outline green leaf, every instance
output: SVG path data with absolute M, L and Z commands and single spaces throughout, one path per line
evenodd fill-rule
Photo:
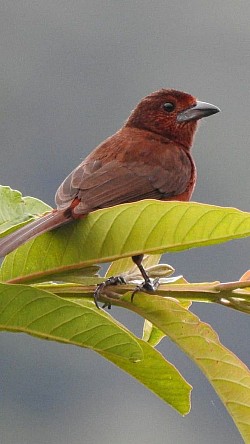
M 192 387 L 182 376 L 176 368 L 163 357 L 161 353 L 155 350 L 148 344 L 136 337 L 137 342 L 141 346 L 143 353 L 143 359 L 135 363 L 121 357 L 112 355 L 107 352 L 97 352 L 102 356 L 136 379 L 137 381 L 141 383 L 164 401 L 177 410 L 180 414 L 185 415 L 189 413 L 191 405 L 190 403 L 190 399 Z M 77 298 L 74 300 L 81 304 L 93 305 L 93 302 Z
M 166 335 L 159 329 L 149 321 L 145 318 L 143 329 L 143 340 L 147 342 L 152 346 L 154 347 L 159 344 L 159 343 Z M 172 278 L 171 281 L 174 282 L 174 285 L 179 284 L 188 284 L 186 280 L 181 276 L 181 277 Z M 187 300 L 177 300 L 183 307 L 188 309 L 192 304 L 191 300 L 185 299 Z M 166 295 L 169 299 L 169 293 L 170 292 L 166 291 Z M 157 291 L 156 289 L 156 293 L 157 295 Z M 167 284 L 166 287 L 168 287 Z
M 89 348 L 99 352 L 106 352 L 112 355 L 117 355 L 127 360 L 137 361 L 143 358 L 143 352 L 135 336 L 131 334 L 128 330 L 103 311 L 96 308 L 92 301 L 92 307 L 88 304 L 84 306 L 78 304 L 58 297 L 48 292 L 29 286 L 0 284 L 0 329 L 13 332 L 21 332 L 42 338 L 76 345 Z
M 133 302 L 134 309 L 137 313 L 146 318 L 160 329 L 169 337 L 198 365 L 210 382 L 219 396 L 232 417 L 245 442 L 250 442 L 250 370 L 233 353 L 221 344 L 217 334 L 208 324 L 201 322 L 199 318 L 181 306 L 177 301 L 165 299 L 157 296 L 152 296 L 142 293 L 135 295 Z M 130 294 L 128 294 L 122 299 L 130 301 Z
M 0 200 L 1 204 L 0 209 L 0 236 L 7 234 L 24 225 L 29 220 L 34 218 L 32 216 L 41 214 L 51 209 L 48 205 L 37 199 L 29 197 L 22 198 L 22 194 L 18 191 L 14 190 L 7 186 L 0 186 Z
M 1 280 L 15 280 L 19 282 L 36 278 L 44 274 L 50 274 L 70 268 L 75 269 L 99 262 L 107 262 L 141 253 L 158 254 L 164 252 L 178 251 L 196 247 L 215 244 L 250 235 L 250 214 L 233 208 L 223 208 L 204 204 L 180 202 L 165 202 L 150 200 L 146 200 L 130 204 L 126 204 L 93 212 L 81 220 L 60 228 L 53 232 L 47 233 L 21 247 L 9 255 L 2 265 Z
M 24 200 L 26 212 L 28 212 L 33 216 L 38 216 L 44 214 L 44 213 L 52 210 L 52 207 L 51 207 L 42 201 L 36 198 L 28 196 L 24 197 L 23 198 L 23 202 Z
M 134 364 L 129 361 L 119 357 L 110 356 L 107 352 L 100 352 L 101 355 L 132 376 L 170 405 L 183 415 L 186 415 L 190 410 L 190 393 L 192 388 L 183 378 L 175 367 L 167 361 L 164 358 L 157 350 L 153 349 L 150 345 L 143 341 L 138 339 L 138 343 L 141 345 L 144 355 L 144 359 Z
M 66 343 L 89 348 L 97 352 L 135 378 L 144 385 L 182 414 L 188 414 L 190 407 L 190 395 L 191 387 L 182 377 L 173 365 L 167 362 L 161 354 L 153 349 L 147 344 L 137 338 L 124 327 L 105 312 L 96 308 L 91 300 L 84 299 L 66 300 L 44 291 L 28 286 L 20 285 L 0 284 L 0 329 L 12 332 L 23 332 L 44 339 Z

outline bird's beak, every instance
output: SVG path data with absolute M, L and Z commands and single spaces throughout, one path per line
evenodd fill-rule
M 204 117 L 206 117 L 216 113 L 220 112 L 219 108 L 209 103 L 198 101 L 197 100 L 196 105 L 195 105 L 183 111 L 182 111 L 177 114 L 177 121 L 180 122 L 188 122 L 194 120 L 198 120 Z

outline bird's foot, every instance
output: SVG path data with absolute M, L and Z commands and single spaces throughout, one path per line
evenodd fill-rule
M 152 280 L 148 278 L 148 279 L 144 281 L 145 282 L 141 284 L 136 287 L 131 296 L 131 302 L 133 302 L 134 297 L 137 292 L 144 291 L 152 293 L 155 292 L 159 285 L 159 278 L 154 278 L 156 279 Z
M 112 276 L 97 286 L 97 287 L 94 293 L 94 301 L 97 308 L 99 309 L 98 301 L 103 292 L 106 287 L 111 286 L 117 285 L 126 284 L 126 283 L 125 279 L 121 276 Z M 111 309 L 111 304 L 107 304 L 105 303 L 102 308 L 108 307 L 108 309 Z

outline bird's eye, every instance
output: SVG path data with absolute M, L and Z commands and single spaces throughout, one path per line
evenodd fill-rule
M 164 104 L 163 105 L 164 110 L 168 112 L 172 112 L 175 108 L 175 107 L 174 103 L 170 102 L 168 102 Z

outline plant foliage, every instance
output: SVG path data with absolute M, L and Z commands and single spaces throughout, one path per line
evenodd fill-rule
M 79 221 L 40 236 L 17 249 L 4 259 L 0 272 L 0 330 L 26 333 L 37 337 L 71 344 L 92 349 L 138 380 L 183 415 L 189 413 L 191 387 L 175 367 L 156 350 L 155 346 L 167 335 L 204 373 L 228 410 L 244 440 L 250 442 L 250 373 L 247 367 L 229 350 L 222 345 L 215 331 L 190 311 L 191 302 L 196 300 L 217 303 L 249 313 L 250 309 L 250 286 L 248 273 L 242 280 L 229 283 L 189 283 L 182 277 L 168 277 L 173 271 L 171 267 L 158 263 L 162 252 L 177 251 L 224 242 L 250 236 L 250 214 L 236 209 L 195 203 L 169 202 L 147 200 L 96 211 Z M 50 209 L 45 203 L 30 197 L 23 198 L 20 193 L 7 187 L 0 187 L 0 237 L 5 236 Z M 107 305 L 113 304 L 133 311 L 145 319 L 142 339 L 137 337 L 104 310 L 98 310 L 93 301 L 94 287 L 103 280 L 98 274 L 99 268 L 95 265 L 104 262 L 112 262 L 106 276 L 122 274 L 127 284 L 106 288 L 100 299 Z M 160 284 L 154 295 L 138 291 L 131 302 L 131 295 L 135 285 L 140 282 L 140 276 L 129 257 L 141 253 L 146 254 L 144 264 L 151 277 L 160 277 Z

